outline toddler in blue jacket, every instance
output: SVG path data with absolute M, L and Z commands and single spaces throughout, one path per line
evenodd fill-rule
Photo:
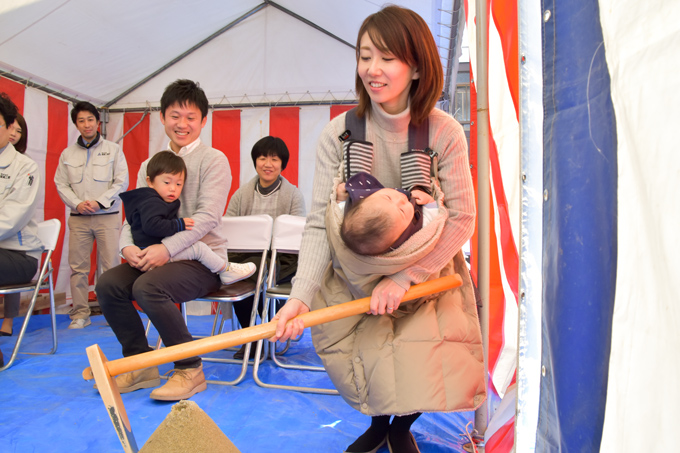
M 170 151 L 161 151 L 151 158 L 147 166 L 147 186 L 121 193 L 126 218 L 130 226 L 133 239 L 136 246 L 142 249 L 154 244 L 160 244 L 163 238 L 193 227 L 195 221 L 190 218 L 177 218 L 180 205 L 180 197 L 187 172 L 186 165 L 181 157 Z M 191 246 L 172 257 L 171 261 L 188 260 L 197 260 L 212 272 L 219 274 L 222 284 L 227 285 L 250 277 L 257 269 L 253 263 L 234 263 L 226 262 L 201 241 L 197 241 Z

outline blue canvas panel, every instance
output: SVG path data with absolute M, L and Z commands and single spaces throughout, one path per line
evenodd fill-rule
M 591 452 L 599 450 L 604 417 L 615 288 L 617 249 L 617 178 L 616 125 L 610 93 L 610 79 L 606 62 L 597 0 L 562 1 L 543 1 L 543 9 L 551 12 L 548 20 L 543 22 L 544 144 L 544 220 L 542 359 L 545 373 L 542 379 L 536 452 Z

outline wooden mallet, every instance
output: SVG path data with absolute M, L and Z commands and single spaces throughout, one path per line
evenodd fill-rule
M 138 450 L 122 400 L 114 377 L 121 374 L 204 354 L 272 337 L 276 331 L 276 321 L 266 323 L 234 331 L 111 361 L 108 361 L 97 344 L 91 346 L 85 349 L 91 366 L 85 369 L 82 374 L 84 379 L 89 380 L 94 378 L 98 389 L 125 452 L 136 453 Z M 368 312 L 370 305 L 370 296 L 334 306 L 308 312 L 297 317 L 303 320 L 305 328 Z M 412 300 L 451 289 L 462 285 L 462 279 L 457 273 L 412 286 L 404 295 L 401 302 Z

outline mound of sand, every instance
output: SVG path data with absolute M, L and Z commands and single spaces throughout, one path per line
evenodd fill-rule
M 138 453 L 183 453 L 187 452 L 198 453 L 241 453 L 214 422 L 194 401 L 183 400 L 173 406 L 171 412 L 153 433 Z

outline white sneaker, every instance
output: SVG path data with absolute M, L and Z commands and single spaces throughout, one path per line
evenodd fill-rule
M 68 329 L 82 329 L 87 326 L 91 325 L 91 321 L 89 317 L 87 318 L 81 318 L 72 320 L 69 326 L 68 325 Z
M 219 274 L 222 284 L 228 285 L 247 278 L 253 275 L 257 268 L 254 263 L 228 263 L 227 269 Z

